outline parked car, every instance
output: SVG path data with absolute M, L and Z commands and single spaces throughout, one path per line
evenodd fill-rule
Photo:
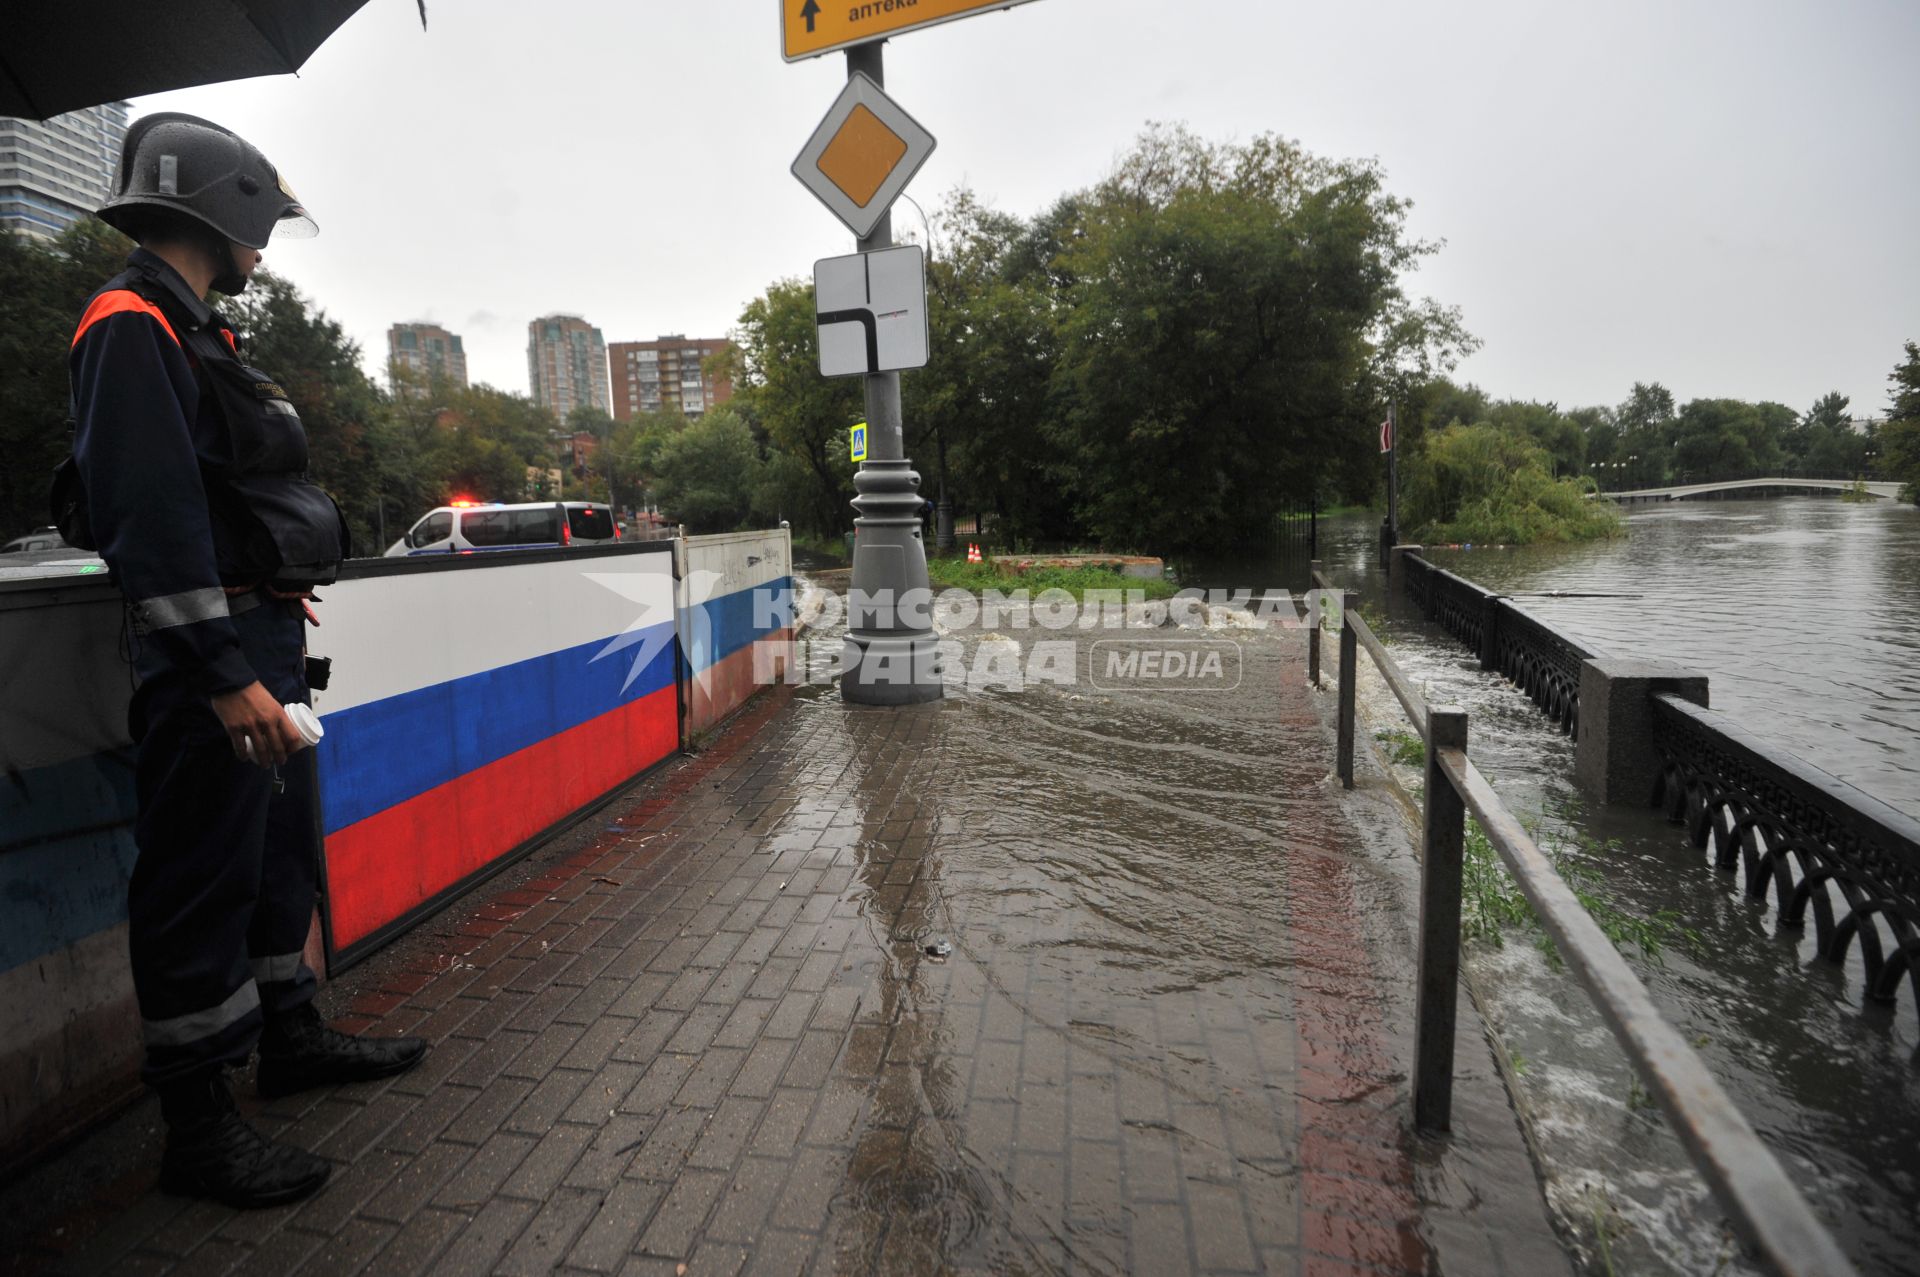
M 72 549 L 61 536 L 56 528 L 49 525 L 9 541 L 0 549 L 0 553 L 16 553 L 36 551 Z
M 609 505 L 586 502 L 549 502 L 512 504 L 455 502 L 428 512 L 385 552 L 386 556 L 410 556 L 428 554 L 534 549 L 610 542 L 621 538 Z

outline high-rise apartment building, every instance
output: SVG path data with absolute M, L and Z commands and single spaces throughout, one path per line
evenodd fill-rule
M 609 411 L 607 347 L 601 331 L 577 316 L 553 315 L 530 322 L 528 351 L 531 393 L 535 402 L 552 410 L 563 423 L 574 408 L 588 405 Z
M 708 358 L 730 348 L 725 338 L 691 339 L 677 333 L 646 342 L 616 343 L 610 348 L 613 395 L 612 416 L 623 422 L 637 414 L 667 410 L 695 417 L 731 398 L 732 384 L 723 374 L 702 368 Z
M 117 102 L 60 115 L 43 122 L 0 116 L 0 228 L 39 238 L 52 239 L 107 201 L 128 125 L 129 104 Z
M 439 326 L 424 322 L 394 324 L 388 331 L 390 371 L 395 374 L 404 369 L 415 375 L 406 381 L 394 374 L 393 381 L 397 393 L 418 394 L 433 380 L 444 380 L 459 388 L 468 387 L 467 364 L 461 337 Z

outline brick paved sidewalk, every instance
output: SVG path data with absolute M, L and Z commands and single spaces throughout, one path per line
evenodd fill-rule
M 1564 1272 L 1520 1144 L 1464 1000 L 1459 1131 L 1448 1144 L 1408 1136 L 1411 966 L 1402 926 L 1383 922 L 1407 870 L 1404 833 L 1329 788 L 1322 706 L 1301 685 L 1297 634 L 1249 644 L 1246 692 L 1130 701 L 1051 688 L 897 711 L 860 710 L 813 691 L 767 695 L 705 752 L 643 782 L 561 849 L 457 906 L 327 988 L 322 1001 L 366 1032 L 424 1034 L 435 1044 L 426 1066 L 405 1078 L 259 1106 L 262 1124 L 336 1162 L 333 1183 L 301 1206 L 246 1214 L 157 1194 L 154 1156 L 36 1235 L 22 1257 L 60 1272 L 125 1274 L 1019 1272 Z M 126 1139 L 153 1145 L 151 1104 L 122 1119 Z

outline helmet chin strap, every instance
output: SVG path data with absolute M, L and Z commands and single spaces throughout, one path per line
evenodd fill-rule
M 224 269 L 217 272 L 209 283 L 211 289 L 227 296 L 236 296 L 245 291 L 249 283 L 248 276 L 238 268 L 232 243 L 221 233 L 208 227 L 210 237 L 206 243 L 216 262 L 224 264 Z

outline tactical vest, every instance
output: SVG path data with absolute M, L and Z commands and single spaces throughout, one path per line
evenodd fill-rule
M 203 400 L 212 395 L 226 428 L 229 462 L 218 468 L 199 458 L 209 509 L 217 570 L 223 585 L 271 584 L 278 590 L 298 590 L 334 581 L 341 561 L 351 553 L 350 532 L 336 502 L 308 477 L 308 444 L 302 423 L 283 389 L 263 373 L 243 363 L 218 322 L 195 328 L 191 316 L 181 315 L 169 290 L 136 274 L 123 287 L 162 310 L 191 365 Z M 71 455 L 56 469 L 51 499 L 54 521 L 70 544 L 95 550 L 87 517 L 86 498 Z

